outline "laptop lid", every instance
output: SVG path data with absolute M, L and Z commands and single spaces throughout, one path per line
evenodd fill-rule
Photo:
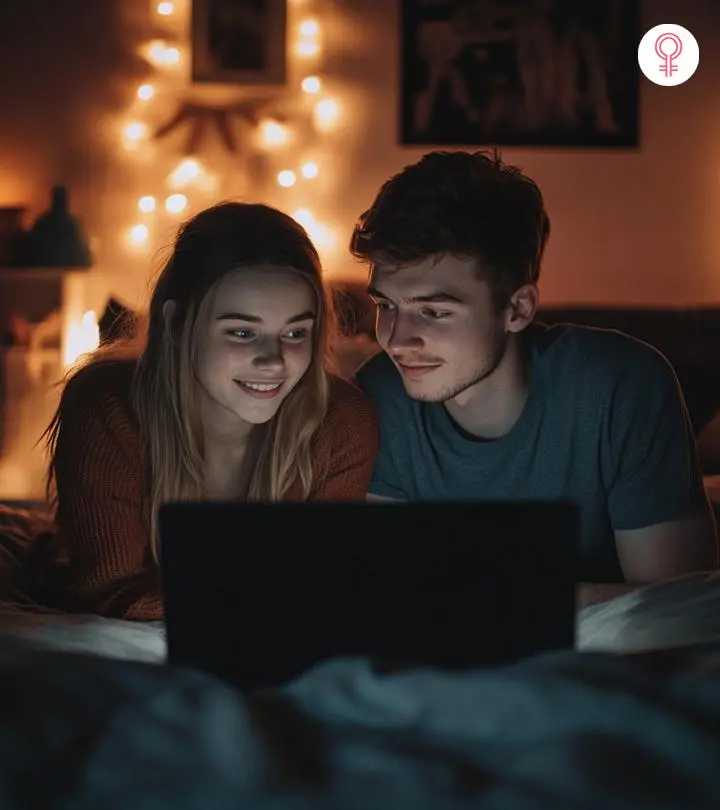
M 159 524 L 169 663 L 203 669 L 249 690 L 284 682 L 322 660 L 343 656 L 370 656 L 378 660 L 454 669 L 505 664 L 542 651 L 574 646 L 577 515 L 575 507 L 562 503 L 318 503 L 203 503 L 166 504 L 160 511 Z

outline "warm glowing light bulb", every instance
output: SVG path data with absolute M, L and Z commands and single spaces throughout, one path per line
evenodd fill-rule
M 155 91 L 153 86 L 150 84 L 143 84 L 138 88 L 137 93 L 137 97 L 141 100 L 145 101 L 150 100 L 153 96 Z
M 301 168 L 301 172 L 303 176 L 307 179 L 312 179 L 318 176 L 319 170 L 317 163 L 310 161 L 303 164 Z
M 328 249 L 334 246 L 335 242 L 334 236 L 331 230 L 324 225 L 316 222 L 310 224 L 310 226 L 306 228 L 310 237 L 318 249 Z
M 311 239 L 319 249 L 328 249 L 334 246 L 336 242 L 335 236 L 330 228 L 317 221 L 312 212 L 306 208 L 300 208 L 295 211 L 292 216 L 296 221 L 304 227 Z
M 165 42 L 159 40 L 155 40 L 147 44 L 147 53 L 151 60 L 157 63 L 162 63 L 167 47 Z
M 321 83 L 320 79 L 316 76 L 307 76 L 301 83 L 301 87 L 303 91 L 309 94 L 315 94 L 319 92 L 321 88 Z
M 153 40 L 147 47 L 147 53 L 150 60 L 154 64 L 159 66 L 166 65 L 177 65 L 180 60 L 180 52 L 178 48 L 169 46 L 163 40 Z
M 293 186 L 296 182 L 296 176 L 294 172 L 290 170 L 283 170 L 278 174 L 277 179 L 278 184 L 283 187 L 289 187 Z
M 135 144 L 144 139 L 147 134 L 147 126 L 140 122 L 131 122 L 124 128 L 124 136 L 127 142 L 131 144 Z
M 279 146 L 286 143 L 289 139 L 289 133 L 287 127 L 277 121 L 271 120 L 265 120 L 260 125 L 260 133 L 263 141 L 266 146 Z
M 298 55 L 305 57 L 309 57 L 317 55 L 319 52 L 319 46 L 317 42 L 312 40 L 303 40 L 297 44 L 297 48 L 296 48 Z
M 149 234 L 149 230 L 147 226 L 143 224 L 139 224 L 132 227 L 129 234 L 131 242 L 136 245 L 142 244 L 148 240 Z
M 319 32 L 319 25 L 317 21 L 313 19 L 306 19 L 300 23 L 299 29 L 302 36 L 305 37 L 316 37 Z
M 138 203 L 138 207 L 141 212 L 145 213 L 149 213 L 155 210 L 156 206 L 156 201 L 154 197 L 150 196 L 144 196 L 139 199 Z
M 171 174 L 168 179 L 171 186 L 180 187 L 198 178 L 202 174 L 202 169 L 199 163 L 194 158 L 189 158 L 182 161 Z
M 295 220 L 306 228 L 306 229 L 314 223 L 315 219 L 311 211 L 306 208 L 298 208 L 292 215 Z
M 157 12 L 159 15 L 166 16 L 172 15 L 174 12 L 174 4 L 171 2 L 160 2 L 157 7 Z
M 65 366 L 68 367 L 74 364 L 81 356 L 95 351 L 100 345 L 100 331 L 97 317 L 94 311 L 90 310 L 84 313 L 79 321 L 75 319 L 70 323 L 63 353 Z
M 166 199 L 165 204 L 166 210 L 171 213 L 179 213 L 183 211 L 187 205 L 188 201 L 186 196 L 180 193 L 171 195 Z
M 317 103 L 314 112 L 316 125 L 319 129 L 324 130 L 330 129 L 337 121 L 339 114 L 339 106 L 333 99 L 325 99 Z

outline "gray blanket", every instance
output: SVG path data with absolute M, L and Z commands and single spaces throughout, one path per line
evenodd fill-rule
M 339 660 L 317 667 L 287 688 L 246 699 L 210 677 L 154 665 L 56 653 L 16 651 L 6 646 L 0 658 L 0 806 L 7 810 L 23 808 L 225 810 L 316 810 L 455 809 L 501 810 L 624 810 L 647 807 L 657 810 L 716 810 L 720 803 L 720 679 L 691 673 L 660 679 L 620 659 L 602 655 L 573 653 L 544 656 L 504 669 L 453 675 L 423 671 L 379 677 L 361 660 Z

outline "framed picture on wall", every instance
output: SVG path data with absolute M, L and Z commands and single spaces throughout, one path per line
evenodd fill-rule
M 197 83 L 257 85 L 283 85 L 286 80 L 286 47 L 287 29 L 286 0 L 192 0 L 192 80 Z
M 639 145 L 639 70 L 636 54 L 640 37 L 638 0 L 604 0 L 598 4 L 573 0 L 402 0 L 401 45 L 401 144 L 414 146 L 635 147 Z

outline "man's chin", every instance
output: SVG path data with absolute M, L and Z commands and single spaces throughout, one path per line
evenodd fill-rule
M 404 388 L 409 397 L 417 401 L 432 403 L 437 403 L 444 402 L 447 398 L 443 389 L 439 389 L 437 385 L 430 385 L 428 380 L 411 380 L 404 378 L 402 380 Z
M 462 382 L 456 380 L 451 382 L 430 379 L 430 375 L 427 377 L 414 380 L 403 377 L 402 380 L 404 388 L 409 397 L 414 400 L 429 403 L 445 403 L 453 400 L 476 385 L 484 379 L 472 379 Z

